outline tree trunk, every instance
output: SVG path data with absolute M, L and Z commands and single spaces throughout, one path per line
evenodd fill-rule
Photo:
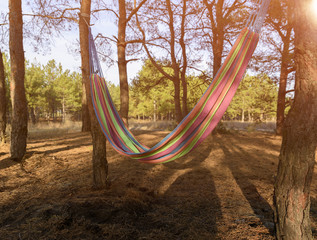
M 55 106 L 53 106 L 52 113 L 52 118 L 54 122 L 55 120 Z M 49 118 L 49 120 L 50 120 L 50 119 Z
M 34 107 L 30 107 L 30 114 L 31 120 L 33 125 L 36 124 L 36 119 Z
M 121 117 L 126 124 L 128 124 L 129 101 L 129 90 L 127 73 L 126 50 L 126 26 L 127 22 L 126 9 L 126 5 L 125 0 L 118 0 L 119 6 L 119 11 L 118 34 L 117 51 L 118 59 L 119 78 L 120 82 L 120 113 Z
M 11 144 L 11 148 L 10 150 L 12 159 L 19 162 L 21 161 L 26 151 L 27 137 L 27 120 L 28 122 L 27 105 L 24 83 L 25 72 L 23 42 L 23 28 L 22 13 L 21 0 L 9 0 L 9 46 L 10 50 L 11 72 L 11 97 L 12 101 Z
M 89 110 L 88 105 L 88 100 L 87 91 L 89 91 L 89 89 L 86 89 L 86 81 L 83 75 L 82 84 L 82 132 L 87 132 L 91 131 L 91 123 Z M 80 17 L 79 17 L 80 19 L 82 18 Z M 87 3 L 90 4 L 92 3 Z M 90 16 L 89 19 L 90 21 Z M 88 8 L 90 9 L 90 7 Z M 90 10 L 88 11 L 90 12 Z M 83 24 L 85 24 L 84 22 Z
M 292 27 L 288 27 L 286 36 L 285 37 L 282 54 L 281 68 L 280 75 L 280 79 L 278 95 L 277 109 L 276 130 L 276 134 L 278 135 L 282 135 L 282 131 L 284 122 L 285 110 L 285 104 L 287 80 L 289 74 L 288 70 L 290 63 L 289 50 L 291 38 Z
M 103 134 L 100 126 L 94 112 L 91 96 L 90 81 L 89 54 L 89 47 L 88 34 L 89 32 L 87 24 L 91 23 L 90 22 L 91 0 L 82 0 L 81 5 L 80 18 L 79 23 L 80 45 L 81 50 L 82 70 L 83 81 L 85 84 L 88 108 L 90 117 L 91 125 L 91 131 L 93 147 L 93 154 L 92 158 L 93 170 L 93 183 L 95 188 L 105 188 L 108 184 L 108 165 L 106 155 L 106 140 Z
M 312 234 L 309 216 L 310 206 L 310 189 L 315 161 L 315 154 L 317 143 L 317 65 L 317 22 L 309 8 L 310 0 L 304 0 L 300 1 L 295 1 L 295 53 L 296 71 L 295 98 L 294 103 L 285 121 L 283 133 L 283 140 L 281 150 L 277 176 L 274 191 L 274 218 L 276 226 L 276 235 L 277 239 L 289 239 L 294 240 L 313 239 Z
M 154 100 L 153 105 L 154 110 L 153 119 L 155 123 L 157 120 L 157 114 L 156 110 L 157 110 L 156 100 Z
M 251 111 L 249 108 L 248 113 L 248 121 L 251 122 L 253 121 L 251 113 Z
M 169 18 L 170 41 L 170 43 L 169 41 L 170 46 L 171 66 L 173 70 L 173 75 L 172 80 L 174 84 L 174 99 L 175 109 L 176 119 L 178 123 L 181 122 L 183 117 L 181 108 L 180 91 L 180 86 L 181 82 L 180 75 L 180 67 L 178 62 L 176 58 L 176 52 L 177 52 L 175 48 L 176 42 L 175 32 L 174 25 L 175 24 L 174 19 L 174 14 L 172 9 L 172 5 L 170 0 L 166 0 L 166 4 L 168 12 Z
M 187 84 L 187 80 L 186 80 L 185 76 L 181 78 L 182 84 L 183 95 L 182 98 L 182 115 L 185 116 L 187 115 L 189 111 L 188 110 L 187 102 L 188 96 Z
M 62 123 L 65 123 L 66 121 L 66 114 L 65 99 L 63 95 L 62 104 Z
M 82 132 L 87 132 L 91 131 L 91 124 L 90 119 L 88 106 L 86 92 L 86 88 L 84 80 L 84 78 L 83 77 L 82 88 Z
M 187 99 L 187 87 L 186 72 L 188 64 L 187 59 L 186 47 L 185 40 L 185 26 L 187 6 L 187 1 L 185 0 L 183 0 L 182 14 L 181 29 L 180 43 L 182 50 L 183 65 L 182 67 L 181 74 L 181 78 L 183 93 L 182 100 L 183 116 L 185 116 L 188 114 Z
M 6 98 L 6 89 L 5 76 L 4 67 L 3 58 L 1 50 L 0 51 L 0 144 L 2 144 L 6 142 L 5 136 L 6 128 L 6 103 L 7 105 Z
M 223 50 L 224 38 L 224 24 L 223 15 L 222 11 L 223 11 L 224 0 L 219 0 L 218 2 L 217 0 L 216 11 L 216 19 L 217 23 L 215 28 L 213 28 L 213 42 L 212 46 L 213 50 L 213 77 L 214 79 L 216 75 L 221 66 Z
M 179 123 L 181 122 L 183 117 L 182 116 L 181 106 L 180 99 L 180 83 L 177 79 L 176 81 L 173 81 L 174 85 L 174 97 L 175 111 L 176 119 L 177 123 Z

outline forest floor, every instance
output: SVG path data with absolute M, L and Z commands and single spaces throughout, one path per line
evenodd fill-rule
M 277 169 L 281 138 L 271 133 L 239 131 L 231 131 L 221 134 L 217 133 L 209 136 L 196 150 L 178 160 L 166 164 L 156 165 L 143 164 L 119 155 L 108 145 L 109 176 L 111 183 L 108 189 L 96 190 L 92 188 L 92 171 L 91 160 L 92 148 L 90 134 L 78 132 L 75 128 L 65 130 L 56 128 L 47 130 L 34 128 L 29 135 L 27 151 L 23 164 L 17 164 L 9 159 L 9 144 L 0 147 L 0 239 L 8 240 L 13 239 L 128 239 L 158 239 L 162 240 L 185 239 L 224 239 L 228 240 L 241 239 L 274 239 L 274 231 L 272 206 L 273 186 Z M 311 190 L 311 218 L 314 237 L 317 238 L 317 167 L 315 169 Z M 153 146 L 169 132 L 161 131 L 134 130 L 139 141 Z

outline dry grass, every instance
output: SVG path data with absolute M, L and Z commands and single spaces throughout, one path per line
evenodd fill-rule
M 227 134 L 216 134 L 209 137 L 193 152 L 178 160 L 164 165 L 152 165 L 142 164 L 119 155 L 108 146 L 109 175 L 112 183 L 110 188 L 98 191 L 91 188 L 92 184 L 91 155 L 92 151 L 90 134 L 76 132 L 71 126 L 62 130 L 55 125 L 53 130 L 35 129 L 31 131 L 25 161 L 20 166 L 9 159 L 9 145 L 1 146 L 0 151 L 0 239 L 141 239 L 273 239 L 272 208 L 272 199 L 274 176 L 276 170 L 281 139 L 271 134 L 262 133 L 235 132 Z M 152 145 L 165 136 L 168 132 L 158 131 L 140 131 L 134 131 L 140 140 Z M 312 203 L 311 215 L 315 238 L 317 236 L 317 181 L 315 173 L 311 189 Z
M 38 123 L 35 125 L 29 124 L 29 128 L 28 130 L 30 139 L 35 138 L 45 138 L 49 137 L 56 136 L 63 134 L 79 132 L 81 131 L 81 122 L 79 122 L 67 121 L 63 123 L 49 122 L 42 122 Z

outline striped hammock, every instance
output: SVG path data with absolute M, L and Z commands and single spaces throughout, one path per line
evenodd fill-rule
M 261 3 L 261 7 L 253 14 L 250 17 L 248 26 L 242 30 L 230 52 L 216 76 L 194 108 L 190 112 L 175 129 L 162 140 L 154 146 L 149 148 L 140 143 L 125 125 L 120 117 L 118 112 L 115 108 L 105 81 L 103 77 L 92 36 L 90 33 L 90 44 L 91 86 L 92 97 L 95 113 L 105 136 L 116 151 L 121 154 L 145 163 L 165 163 L 181 157 L 188 153 L 198 146 L 212 131 L 221 119 L 232 99 L 246 70 L 249 61 L 255 49 L 259 39 L 259 31 L 261 27 L 268 7 L 269 1 L 265 0 Z

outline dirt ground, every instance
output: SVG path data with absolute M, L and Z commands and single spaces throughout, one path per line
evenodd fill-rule
M 9 160 L 9 144 L 0 147 L 0 239 L 130 239 L 194 239 L 274 239 L 274 226 L 272 220 L 272 206 L 273 186 L 277 167 L 281 138 L 269 133 L 234 131 L 224 134 L 215 134 L 208 137 L 195 151 L 180 159 L 166 164 L 156 165 L 143 164 L 119 155 L 108 146 L 109 175 L 111 182 L 109 189 L 99 190 L 92 189 L 92 173 L 91 158 L 92 150 L 90 134 L 75 132 L 51 131 L 50 133 L 30 134 L 26 156 L 22 165 Z M 317 238 L 317 170 L 316 167 L 311 188 L 311 217 L 314 236 Z M 134 132 L 142 142 L 152 146 L 165 136 L 168 132 L 158 131 L 138 131 Z

